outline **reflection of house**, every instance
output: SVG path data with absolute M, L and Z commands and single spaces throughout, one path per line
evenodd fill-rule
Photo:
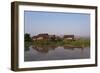
M 47 53 L 51 50 L 53 50 L 58 46 L 32 46 L 32 48 L 39 52 L 43 53 Z
M 64 35 L 63 39 L 64 38 L 66 40 L 74 40 L 74 35 Z

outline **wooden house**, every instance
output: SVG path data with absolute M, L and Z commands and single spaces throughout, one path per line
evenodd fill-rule
M 74 35 L 64 35 L 63 39 L 66 40 L 74 40 Z
M 37 36 L 33 36 L 32 39 L 35 40 L 48 40 L 49 39 L 49 35 L 47 34 L 38 34 Z

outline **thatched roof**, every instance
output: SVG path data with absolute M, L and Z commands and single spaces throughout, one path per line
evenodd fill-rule
M 45 38 L 49 38 L 49 35 L 47 34 L 39 34 L 36 36 L 31 37 L 34 39 L 41 37 Z
M 74 38 L 74 35 L 64 35 L 63 39 L 64 38 Z

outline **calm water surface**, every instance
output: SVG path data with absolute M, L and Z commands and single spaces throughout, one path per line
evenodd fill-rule
M 35 61 L 50 60 L 57 60 L 72 59 L 83 59 L 90 58 L 90 48 L 89 47 L 83 48 L 77 48 L 63 47 L 60 46 L 56 47 L 55 46 L 49 47 L 51 46 L 47 47 L 40 47 L 34 46 L 36 47 L 32 46 L 28 46 L 30 47 L 25 48 L 24 55 L 24 61 Z

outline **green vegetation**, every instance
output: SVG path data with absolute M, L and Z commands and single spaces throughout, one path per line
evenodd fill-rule
M 89 47 L 90 45 L 90 40 L 88 39 L 78 39 L 76 40 L 39 40 L 29 41 L 31 42 L 27 41 L 26 40 L 25 45 L 26 47 L 30 45 L 34 45 L 39 46 L 43 45 L 52 46 L 64 46 L 77 47 Z
M 70 41 L 66 40 L 68 41 L 64 40 L 63 43 L 64 41 L 64 45 L 69 45 L 79 47 L 89 47 L 90 45 L 90 40 L 88 39 L 78 39 L 74 41 Z

